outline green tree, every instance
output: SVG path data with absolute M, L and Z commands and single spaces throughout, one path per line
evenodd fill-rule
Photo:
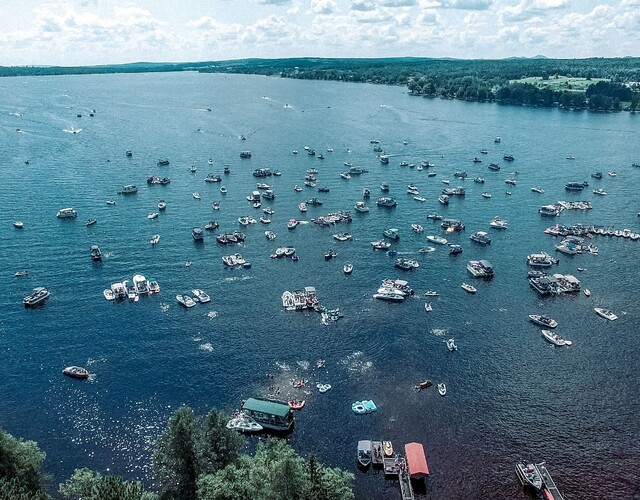
M 104 476 L 85 468 L 75 470 L 72 476 L 66 483 L 60 484 L 59 491 L 65 498 L 85 500 L 155 500 L 158 498 L 156 494 L 145 491 L 141 483 L 137 482 L 126 481 L 122 478 L 118 476 Z
M 203 442 L 203 447 L 206 463 L 206 472 L 211 473 L 224 468 L 228 465 L 237 461 L 239 457 L 239 453 L 244 444 L 244 438 L 234 430 L 227 429 L 226 425 L 229 419 L 228 415 L 219 411 L 212 409 L 207 416 L 204 423 Z
M 180 407 L 171 417 L 167 427 L 157 444 L 153 459 L 153 466 L 156 478 L 161 485 L 161 498 L 183 500 L 196 500 L 196 480 L 202 469 L 202 440 L 200 422 L 190 407 Z
M 44 498 L 45 496 L 42 490 L 42 484 L 43 478 L 41 470 L 46 454 L 41 451 L 36 443 L 32 441 L 25 441 L 14 437 L 0 428 L 0 498 Z M 17 493 L 19 496 L 10 496 L 11 492 Z

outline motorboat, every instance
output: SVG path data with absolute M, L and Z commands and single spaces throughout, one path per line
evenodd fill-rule
M 260 432 L 264 429 L 263 426 L 256 421 L 252 418 L 246 415 L 242 411 L 236 415 L 232 417 L 226 425 L 227 428 L 230 429 L 245 433 L 251 433 Z
M 42 287 L 37 287 L 33 289 L 32 293 L 28 295 L 23 298 L 23 303 L 25 307 L 36 307 L 43 304 L 50 296 L 50 292 L 46 288 Z
M 510 154 L 505 154 L 503 157 L 504 160 L 507 161 L 514 161 L 514 156 Z
M 413 199 L 419 202 L 425 202 L 428 200 L 424 197 L 420 196 L 413 196 Z
M 494 217 L 490 223 L 489 222 L 490 227 L 494 228 L 495 229 L 507 229 L 508 225 L 508 221 L 499 217 Z
M 516 186 L 515 185 L 517 184 L 517 182 L 515 179 L 511 178 L 508 178 L 503 181 L 507 184 Z
M 90 248 L 90 252 L 92 260 L 96 261 L 100 261 L 102 258 L 102 254 L 100 249 L 98 245 L 97 244 L 93 244 Z
M 159 215 L 159 213 L 157 212 L 151 212 L 153 213 L 149 213 L 147 217 L 149 219 L 156 219 Z
M 131 184 L 129 185 L 124 185 L 121 190 L 118 194 L 125 195 L 134 194 L 138 192 L 138 189 L 136 185 Z
M 393 446 L 391 441 L 383 441 L 382 444 L 383 452 L 385 457 L 389 458 L 394 456 Z
M 116 282 L 111 285 L 111 291 L 113 294 L 114 299 L 119 300 L 121 300 L 127 298 L 128 294 L 128 292 L 126 286 L 121 282 Z
M 380 186 L 380 190 L 383 192 L 388 192 L 390 188 L 388 183 L 382 183 Z
M 608 174 L 609 176 L 613 177 L 617 176 L 617 173 L 614 171 L 609 171 Z
M 471 240 L 478 243 L 485 245 L 491 243 L 491 239 L 486 231 L 475 231 L 470 237 Z
M 186 308 L 190 308 L 195 306 L 196 304 L 192 297 L 186 294 L 178 294 L 180 295 L 176 295 L 176 299 L 178 303 L 179 303 Z
M 341 172 L 340 175 L 340 177 L 346 180 L 350 180 L 351 179 L 351 175 L 347 172 Z
M 453 338 L 451 338 L 446 341 L 446 342 L 448 350 L 452 352 L 457 350 L 457 346 L 455 343 L 455 339 Z
M 204 236 L 203 229 L 198 226 L 196 226 L 192 228 L 192 236 L 195 241 L 199 241 L 203 240 Z
M 444 205 L 448 205 L 449 203 L 449 195 L 443 194 L 442 194 L 437 197 L 438 202 L 439 202 Z
M 251 158 L 252 155 L 250 151 L 243 151 L 239 153 L 240 158 L 245 159 Z
M 531 190 L 533 192 L 542 194 L 545 191 L 542 188 L 538 187 L 532 187 Z
M 542 252 L 537 254 L 531 254 L 527 256 L 527 264 L 534 267 L 549 267 L 554 264 L 558 264 L 559 261 L 547 253 L 546 252 Z
M 157 208 L 162 211 L 166 209 L 166 202 L 164 200 L 160 200 L 158 203 Z
M 494 163 L 490 163 L 488 166 L 489 169 L 495 171 L 499 171 L 501 167 L 498 164 Z
M 376 202 L 377 205 L 383 207 L 394 207 L 398 204 L 394 198 L 386 197 L 380 197 Z
M 469 284 L 465 283 L 462 283 L 461 286 L 462 289 L 470 293 L 476 293 L 477 289 L 473 286 Z
M 189 169 L 191 173 L 196 173 L 197 171 L 197 167 L 194 165 L 192 165 Z
M 218 228 L 219 228 L 219 223 L 216 221 L 209 221 L 206 225 L 205 223 L 204 229 L 208 231 L 212 231 Z
M 485 179 L 482 177 L 478 177 L 474 178 L 474 180 L 475 183 L 483 184 L 485 183 Z
M 193 192 L 192 195 L 194 199 L 199 200 L 201 199 L 201 196 L 199 192 Z
M 448 179 L 442 179 L 441 182 L 446 185 L 449 185 L 450 184 L 450 180 Z
M 553 344 L 557 346 L 568 346 L 572 345 L 572 342 L 563 338 L 560 335 L 556 334 L 549 330 L 543 329 L 541 332 L 543 337 L 548 341 Z
M 590 297 L 591 295 L 591 291 L 587 288 L 586 287 L 583 291 L 583 292 L 586 297 Z
M 344 274 L 351 274 L 353 270 L 353 264 L 349 263 L 345 263 L 343 267 L 343 270 Z
M 435 297 L 439 295 L 437 291 L 435 291 L 431 290 L 426 292 L 425 293 L 424 295 L 428 297 Z
M 160 235 L 156 234 L 153 234 L 150 240 L 150 244 L 155 245 L 159 243 L 160 239 Z
M 444 383 L 441 383 L 437 384 L 438 391 L 441 396 L 445 396 L 446 394 L 446 386 Z
M 305 212 L 308 210 L 305 202 L 300 202 L 298 206 L 300 212 L 304 213 Z
M 88 219 L 85 224 L 87 226 L 91 226 L 97 223 L 97 219 L 93 218 L 89 219 Z M 14 224 L 15 226 L 15 223 Z
M 487 192 L 483 192 L 482 194 L 481 192 L 481 196 L 487 199 L 491 198 L 492 197 L 491 193 Z
M 164 159 L 159 159 L 157 163 L 158 166 L 166 166 L 170 164 L 169 160 L 166 158 L 162 158 Z
M 587 183 L 589 182 L 583 181 L 585 182 L 569 182 L 565 184 L 565 190 L 570 191 L 581 191 L 590 184 Z
M 553 319 L 549 317 L 543 315 L 531 314 L 529 317 L 531 321 L 544 327 L 549 328 L 557 328 L 557 322 Z
M 399 234 L 399 230 L 396 228 L 389 228 L 383 231 L 383 235 L 388 238 L 395 240 L 399 240 L 400 236 Z
M 369 212 L 369 208 L 365 203 L 364 201 L 357 201 L 354 207 L 356 211 L 363 213 Z
M 273 240 L 276 238 L 276 234 L 274 232 L 270 231 L 265 231 L 265 237 L 269 240 Z
M 13 275 L 16 277 L 23 277 L 28 275 L 28 271 L 26 270 L 19 270 Z
M 426 312 L 431 312 L 433 310 L 432 307 L 431 303 L 427 302 L 426 304 L 425 302 L 424 308 Z
M 419 234 L 423 232 L 424 232 L 424 228 L 420 224 L 414 223 L 415 224 L 411 224 L 413 231 Z
M 481 259 L 483 260 L 470 260 L 467 265 L 467 269 L 474 277 L 483 278 L 492 278 L 495 274 L 495 272 L 492 264 L 487 260 Z
M 618 319 L 617 315 L 612 312 L 611 310 L 603 308 L 597 307 L 593 309 L 595 310 L 595 312 L 600 316 L 608 320 L 612 321 Z
M 149 284 L 147 279 L 143 275 L 135 274 L 132 279 L 133 289 L 137 295 L 140 295 L 149 293 Z
M 532 463 L 527 463 L 521 462 L 516 464 L 516 472 L 519 479 L 523 486 L 533 488 L 536 492 L 541 490 L 543 486 L 542 476 L 536 466 Z
M 363 467 L 367 467 L 371 464 L 372 458 L 372 444 L 371 440 L 359 440 L 358 443 L 357 459 L 359 464 Z
M 207 303 L 211 301 L 210 297 L 207 293 L 200 289 L 193 289 L 192 291 L 193 299 L 201 303 Z
M 259 219 L 261 223 L 266 224 L 268 224 L 272 222 L 272 221 L 269 217 L 265 216 L 261 216 Z
M 427 217 L 428 220 L 442 220 L 443 218 L 443 216 L 442 215 L 434 214 L 428 214 Z
M 395 267 L 404 270 L 411 270 L 415 269 L 419 267 L 419 263 L 414 259 L 397 258 L 394 264 Z
M 391 243 L 384 240 L 379 240 L 377 241 L 372 241 L 371 244 L 375 250 L 386 250 L 390 248 L 391 247 Z
M 89 376 L 89 372 L 85 368 L 76 366 L 70 366 L 63 369 L 63 374 L 72 378 L 79 379 L 87 379 Z
M 110 206 L 112 206 L 116 204 L 115 200 L 106 200 L 106 204 Z
M 401 302 L 405 300 L 405 295 L 396 292 L 391 289 L 379 289 L 377 293 L 373 295 L 373 298 L 381 300 L 396 302 Z
M 339 233 L 333 234 L 333 238 L 339 241 L 347 241 L 352 239 L 352 235 L 350 233 L 342 232 L 344 233 Z
M 293 399 L 288 401 L 288 404 L 291 409 L 291 410 L 295 410 L 298 411 L 303 409 L 305 405 L 306 401 L 304 400 Z
M 414 387 L 415 391 L 417 392 L 421 392 L 421 391 L 430 387 L 433 385 L 431 380 L 428 379 L 421 382 Z
M 290 230 L 292 230 L 296 228 L 298 224 L 298 221 L 294 219 L 290 219 L 287 224 L 287 228 Z
M 608 194 L 607 192 L 600 188 L 593 190 L 593 193 L 599 195 L 604 196 Z
M 56 217 L 60 219 L 65 219 L 76 218 L 78 214 L 77 213 L 73 208 L 63 208 L 57 212 Z
M 131 150 L 127 150 L 125 153 L 126 156 L 128 157 L 132 157 L 133 154 Z
M 115 295 L 113 291 L 110 289 L 104 289 L 103 291 L 103 295 L 107 301 L 112 301 L 115 299 Z
M 603 177 L 603 176 L 602 172 L 598 171 L 598 172 L 591 173 L 591 177 L 597 179 L 602 179 Z
M 337 252 L 336 252 L 332 249 L 328 249 L 324 254 L 324 259 L 326 260 L 330 260 L 337 256 Z
M 459 245 L 453 244 L 449 244 L 450 249 L 449 251 L 449 255 L 457 255 L 463 253 L 463 248 Z
M 439 244 L 444 245 L 448 244 L 448 241 L 444 238 L 440 236 L 434 235 L 429 235 L 425 238 L 430 242 Z

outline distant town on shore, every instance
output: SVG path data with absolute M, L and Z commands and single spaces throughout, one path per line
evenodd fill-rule
M 408 95 L 529 106 L 605 112 L 616 111 L 629 111 L 635 113 L 640 103 L 640 58 L 551 59 L 543 57 L 488 60 L 417 58 L 402 57 L 398 58 L 318 58 L 246 59 L 222 61 L 170 63 L 137 63 L 112 65 L 67 67 L 57 66 L 26 66 L 0 67 L 0 76 L 29 76 L 191 71 L 221 73 L 252 74 L 311 80 L 324 80 L 406 86 Z

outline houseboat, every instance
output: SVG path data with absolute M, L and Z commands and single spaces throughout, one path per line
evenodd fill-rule
M 280 401 L 257 398 L 249 398 L 244 403 L 242 409 L 245 415 L 253 419 L 266 429 L 286 432 L 291 431 L 294 425 L 294 414 L 288 403 Z

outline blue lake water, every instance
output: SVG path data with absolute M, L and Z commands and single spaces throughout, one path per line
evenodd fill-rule
M 316 453 L 322 462 L 354 471 L 357 498 L 396 498 L 400 488 L 377 471 L 357 472 L 355 456 L 358 439 L 392 439 L 397 449 L 414 440 L 424 444 L 432 473 L 425 486 L 428 498 L 523 498 L 513 467 L 518 459 L 544 460 L 566 498 L 636 498 L 640 482 L 639 407 L 637 384 L 640 315 L 637 290 L 640 241 L 596 236 L 599 255 L 562 256 L 554 272 L 575 274 L 593 294 L 541 298 L 527 285 L 526 255 L 544 250 L 554 254 L 555 239 L 543 233 L 551 224 L 600 224 L 639 231 L 640 170 L 630 165 L 640 160 L 640 116 L 627 114 L 589 114 L 408 97 L 403 88 L 230 75 L 173 73 L 0 79 L 0 273 L 0 425 L 19 437 L 36 440 L 47 453 L 46 469 L 60 483 L 78 466 L 149 481 L 152 446 L 171 412 L 185 403 L 203 413 L 212 406 L 231 411 L 244 399 L 279 387 L 281 396 L 307 399 L 289 441 L 300 454 Z M 247 239 L 243 247 L 223 247 L 208 233 L 203 244 L 193 243 L 191 228 L 215 219 L 224 231 L 239 229 L 238 216 L 263 214 L 244 199 L 263 180 L 276 192 L 272 225 L 246 226 Z M 317 313 L 289 312 L 282 309 L 281 293 L 314 285 L 323 305 L 340 308 L 346 317 L 325 327 Z M 161 294 L 118 304 L 105 301 L 101 290 L 138 273 L 159 280 Z M 445 247 L 420 255 L 428 234 L 443 234 L 438 223 L 425 218 L 431 212 L 463 220 L 467 231 L 448 237 L 463 246 L 463 254 L 450 258 Z M 421 267 L 409 273 L 393 268 L 393 258 L 370 248 L 387 227 L 398 227 L 401 238 L 392 248 L 419 261 Z M 407 278 L 417 294 L 398 305 L 371 298 L 384 277 Z M 558 333 L 573 341 L 571 348 L 553 348 L 527 318 L 531 313 L 545 313 L 559 321 Z M 308 223 L 287 231 L 289 218 L 306 220 L 338 210 L 351 210 L 353 222 L 326 228 Z M 559 200 L 590 200 L 592 211 L 564 211 L 558 219 L 541 218 L 536 209 Z M 474 280 L 465 269 L 468 259 L 490 259 L 497 273 L 493 281 Z M 200 287 L 212 295 L 212 302 L 185 311 L 174 295 Z M 53 294 L 44 307 L 27 311 L 21 300 L 35 286 L 46 286 Z M 446 178 L 466 188 L 466 196 L 443 207 L 436 200 Z M 381 182 L 388 182 L 399 206 L 391 210 L 375 207 Z M 252 269 L 225 269 L 220 256 L 239 251 L 252 265 Z M 88 367 L 93 377 L 85 383 L 63 377 L 61 369 L 74 364 Z M 309 168 L 319 169 L 317 185 L 331 188 L 326 194 L 307 187 L 294 193 Z M 351 402 L 373 398 L 379 411 L 362 417 L 351 413 Z M 434 388 L 415 394 L 413 386 L 424 379 L 447 383 L 447 396 L 441 397 Z M 281 245 L 295 245 L 300 261 L 268 258 Z M 435 163 L 436 176 L 398 165 L 402 161 Z M 367 185 L 372 192 L 367 215 L 352 210 Z M 484 248 L 468 240 L 474 230 L 488 230 L 493 242 Z M 366 168 L 369 172 L 343 181 L 344 161 Z M 620 319 L 610 323 L 594 314 L 594 306 L 611 307 Z M 564 183 L 587 180 L 592 185 L 579 194 L 566 193 Z M 324 204 L 301 215 L 297 203 L 318 196 Z M 282 176 L 257 179 L 250 172 L 261 167 L 281 170 Z M 227 194 L 203 180 L 209 172 L 222 175 Z M 496 214 L 509 220 L 509 229 L 501 233 L 488 227 Z M 77 220 L 56 220 L 56 211 L 71 206 L 79 212 Z M 101 265 L 91 262 L 88 247 L 96 242 L 105 254 Z M 431 313 L 424 312 L 425 290 L 438 290 Z M 370 141 L 376 139 L 391 160 L 381 165 Z M 405 193 L 409 182 L 428 200 L 421 204 Z M 169 207 L 155 220 L 146 219 L 162 198 Z M 126 197 L 115 194 L 126 184 L 137 184 L 140 192 Z M 172 178 L 167 186 L 146 185 L 149 175 Z M 308 395 L 291 387 L 291 379 L 308 379 Z M 354 234 L 350 242 L 335 242 L 331 234 L 344 231 Z M 449 354 L 443 341 L 454 336 L 460 350 Z M 326 155 L 325 161 L 305 154 L 305 144 Z M 459 284 L 472 280 L 479 292 L 466 294 Z M 331 383 L 331 391 L 319 395 L 315 383 Z M 339 256 L 326 262 L 322 254 L 333 247 Z M 353 262 L 353 275 L 344 276 L 341 265 Z M 452 178 L 459 169 L 469 173 L 465 182 Z M 411 223 L 424 225 L 424 234 L 412 233 Z M 591 190 L 598 186 L 610 194 L 598 198 Z M 162 236 L 158 246 L 148 244 L 153 233 Z M 272 243 L 263 234 L 267 228 L 278 235 Z M 515 170 L 516 187 L 503 183 Z M 500 172 L 488 171 L 490 161 L 502 165 Z M 253 152 L 249 161 L 238 158 L 241 150 Z M 606 173 L 601 181 L 589 178 L 597 170 Z M 13 277 L 20 268 L 29 270 L 29 277 Z M 515 155 L 513 164 L 501 160 L 506 152 Z M 14 219 L 25 222 L 23 231 L 12 227 Z M 317 359 L 327 360 L 324 369 L 314 368 Z M 155 165 L 166 156 L 170 166 Z M 480 174 L 486 184 L 472 182 Z

